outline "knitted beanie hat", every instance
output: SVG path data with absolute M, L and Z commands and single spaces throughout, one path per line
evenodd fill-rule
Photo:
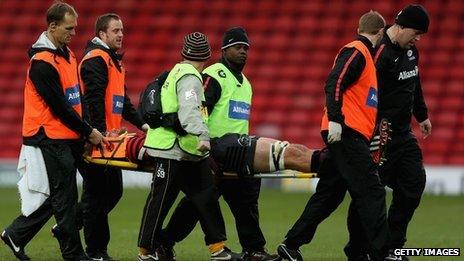
M 243 44 L 247 46 L 250 46 L 248 37 L 246 31 L 241 27 L 234 27 L 225 32 L 223 39 L 222 50 L 223 50 L 229 47 L 239 44 Z
M 414 5 L 412 4 L 407 6 L 402 10 L 400 11 L 395 19 L 395 23 L 406 28 L 410 28 L 414 29 L 419 30 L 425 33 L 428 31 L 429 23 L 429 16 L 427 12 L 423 6 L 419 5 Z
M 184 37 L 184 43 L 182 48 L 181 53 L 184 58 L 188 60 L 199 61 L 203 61 L 209 59 L 211 55 L 211 49 L 207 37 L 203 34 L 199 32 L 194 32 L 189 34 Z

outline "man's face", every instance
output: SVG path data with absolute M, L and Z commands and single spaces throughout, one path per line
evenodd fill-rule
M 241 65 L 246 65 L 247 55 L 249 48 L 247 45 L 242 44 L 238 44 L 230 47 L 224 50 L 224 57 L 230 62 L 234 64 Z
M 122 47 L 123 33 L 123 24 L 121 20 L 119 20 L 111 19 L 108 25 L 108 27 L 106 31 L 100 31 L 99 34 L 100 39 L 107 44 L 110 49 L 117 50 L 121 48 Z
M 75 29 L 77 25 L 77 18 L 74 14 L 66 13 L 62 21 L 58 23 L 54 22 L 50 24 L 50 33 L 52 37 L 56 40 L 57 44 L 61 46 L 69 44 L 72 38 L 75 34 Z
M 405 49 L 409 49 L 413 46 L 414 46 L 417 41 L 419 41 L 423 33 L 422 31 L 415 29 L 403 27 L 399 29 L 398 35 L 396 40 L 397 42 L 400 46 L 401 47 Z

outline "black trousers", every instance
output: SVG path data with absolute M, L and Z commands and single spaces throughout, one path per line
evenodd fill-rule
M 27 217 L 22 215 L 16 218 L 11 225 L 5 229 L 15 243 L 22 247 L 26 246 L 53 215 L 60 229 L 60 236 L 58 239 L 63 259 L 68 260 L 76 260 L 84 254 L 76 224 L 76 216 L 77 196 L 75 156 L 77 153 L 73 151 L 76 146 L 80 146 L 80 144 L 72 144 L 64 142 L 56 144 L 44 145 L 40 145 L 47 171 L 50 189 L 50 195 L 39 209 Z
M 386 253 L 386 244 L 389 237 L 386 217 L 385 190 L 380 181 L 376 167 L 369 152 L 367 141 L 358 133 L 349 129 L 344 129 L 341 141 L 333 144 L 327 144 L 331 157 L 320 166 L 320 178 L 315 193 L 308 202 L 301 216 L 287 233 L 285 242 L 289 248 L 295 249 L 311 241 L 319 224 L 333 212 L 343 200 L 345 193 L 349 192 L 352 199 L 348 218 L 349 222 L 358 222 L 367 242 L 368 252 L 374 260 L 382 260 Z M 349 257 L 355 254 L 345 251 Z
M 419 205 L 421 197 L 425 187 L 426 178 L 421 150 L 414 135 L 411 132 L 394 135 L 388 144 L 386 152 L 387 161 L 379 168 L 379 172 L 382 183 L 392 189 L 392 201 L 388 213 L 388 221 L 391 237 L 388 246 L 389 249 L 402 248 L 406 241 L 407 227 L 416 209 Z M 353 248 L 358 248 L 358 251 L 365 251 L 365 246 L 363 247 L 361 242 L 364 242 L 362 235 L 359 235 L 349 242 L 348 246 L 353 244 Z
M 244 251 L 259 251 L 263 250 L 266 243 L 265 239 L 259 224 L 258 200 L 261 186 L 261 179 L 248 179 L 244 178 L 232 179 L 224 179 L 218 178 L 216 184 L 225 201 L 227 202 L 235 219 L 236 227 L 240 243 Z M 199 219 L 198 212 L 194 211 L 192 202 L 185 196 L 179 203 L 170 219 L 168 224 L 162 232 L 164 244 L 171 246 L 183 240 L 191 233 Z M 210 242 L 212 240 L 205 238 L 206 242 Z
M 78 208 L 78 217 L 80 217 L 84 230 L 84 236 L 86 244 L 86 251 L 91 255 L 101 251 L 106 252 L 108 244 L 110 240 L 110 231 L 108 219 L 108 215 L 112 209 L 116 206 L 122 196 L 123 192 L 122 173 L 120 169 L 94 165 L 83 163 L 79 169 L 83 179 L 83 189 L 80 202 Z
M 188 199 L 193 203 L 192 211 L 199 214 L 199 220 L 203 231 L 208 244 L 224 241 L 226 240 L 224 222 L 218 201 L 218 193 L 217 189 L 214 185 L 214 178 L 206 160 L 202 160 L 198 162 L 169 160 L 169 159 L 154 158 L 156 164 L 152 182 L 151 189 L 144 208 L 137 246 L 154 251 L 162 242 L 161 230 L 164 220 L 180 191 L 183 191 Z
M 411 132 L 404 135 L 393 137 L 388 146 L 386 154 L 387 161 L 384 165 L 380 167 L 379 172 L 382 182 L 393 190 L 393 198 L 388 213 L 388 221 L 391 233 L 391 240 L 389 246 L 391 248 L 400 248 L 404 246 L 406 239 L 407 227 L 416 209 L 419 205 L 426 183 L 426 176 L 423 161 L 422 153 L 415 137 Z

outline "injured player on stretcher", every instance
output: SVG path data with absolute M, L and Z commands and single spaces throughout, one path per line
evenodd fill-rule
M 220 175 L 234 173 L 239 176 L 252 176 L 257 173 L 271 173 L 288 169 L 304 173 L 313 173 L 313 177 L 318 171 L 320 164 L 328 157 L 326 148 L 321 150 L 310 149 L 303 145 L 299 144 L 295 144 L 270 138 L 251 136 L 243 134 L 227 134 L 219 138 L 215 138 L 211 139 L 210 163 L 211 168 L 216 175 Z M 124 169 L 143 171 L 153 171 L 154 164 L 150 162 L 150 157 L 146 154 L 146 150 L 143 146 L 145 139 L 145 134 L 136 134 L 124 132 L 119 133 L 113 131 L 107 137 L 108 145 L 100 146 L 92 146 L 87 149 L 84 156 L 87 161 L 95 164 L 112 166 Z

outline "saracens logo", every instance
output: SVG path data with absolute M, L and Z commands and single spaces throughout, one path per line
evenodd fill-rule
M 224 78 L 226 78 L 226 74 L 225 73 L 222 69 L 217 72 L 219 77 Z
M 418 75 L 418 66 L 416 66 L 415 65 L 414 70 L 408 71 L 404 71 L 400 72 L 398 79 L 399 80 L 405 80 Z
M 407 54 L 409 61 L 415 60 L 416 59 L 414 55 L 413 57 L 413 51 L 412 50 L 408 50 L 407 53 Z

